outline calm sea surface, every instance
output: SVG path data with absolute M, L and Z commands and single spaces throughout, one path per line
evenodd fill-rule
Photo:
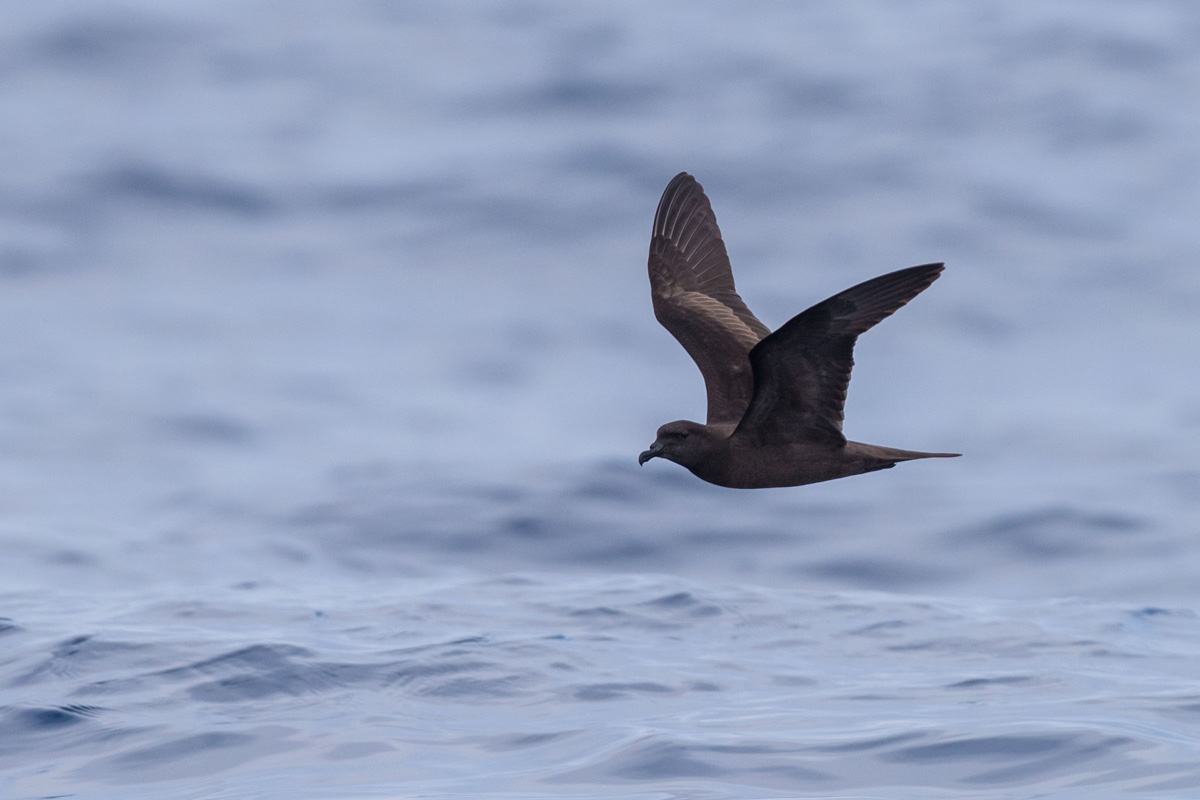
M 0 4 L 0 798 L 337 800 L 347 798 L 1200 798 L 1200 6 L 1179 2 L 916 3 L 214 2 L 65 2 Z M 661 422 L 704 416 L 702 380 L 682 348 L 653 320 L 644 265 L 650 225 L 661 188 L 680 169 L 695 173 L 713 199 L 744 299 L 772 328 L 835 291 L 899 267 L 944 260 L 948 269 L 931 289 L 859 341 L 845 429 L 854 440 L 966 455 L 803 488 L 740 492 L 705 485 L 669 462 L 635 463 Z

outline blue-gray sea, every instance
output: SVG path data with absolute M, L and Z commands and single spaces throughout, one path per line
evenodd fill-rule
M 0 797 L 123 800 L 426 798 L 738 798 L 1200 798 L 1200 4 L 1178 0 L 799 2 L 468 0 L 127 0 L 0 3 Z M 704 416 L 702 380 L 686 353 L 653 319 L 644 264 L 657 196 L 679 170 L 695 173 L 713 200 L 744 299 L 770 327 L 853 283 L 913 264 L 946 261 L 942 280 L 859 341 L 845 424 L 853 440 L 965 455 L 792 490 L 737 491 L 708 486 L 665 460 L 636 464 L 661 422 Z

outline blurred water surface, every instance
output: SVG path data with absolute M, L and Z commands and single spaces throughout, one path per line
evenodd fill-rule
M 1195 376 L 1200 310 L 1200 83 L 1200 10 L 1184 3 L 870 3 L 152 2 L 7 4 L 0 15 L 0 793 L 15 798 L 667 797 L 1200 797 L 1199 623 L 1200 383 Z M 700 374 L 652 315 L 643 263 L 660 189 L 680 169 L 695 173 L 714 201 L 744 299 L 772 328 L 825 296 L 886 271 L 940 259 L 948 270 L 932 289 L 859 341 L 845 429 L 854 440 L 967 455 L 799 489 L 739 492 L 710 487 L 667 462 L 634 463 L 662 421 L 704 417 Z

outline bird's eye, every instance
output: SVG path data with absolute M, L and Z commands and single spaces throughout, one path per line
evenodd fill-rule
M 678 434 L 680 438 L 685 438 L 689 435 L 689 431 L 685 430 Z

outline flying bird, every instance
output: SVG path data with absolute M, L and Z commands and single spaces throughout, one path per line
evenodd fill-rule
M 912 299 L 939 277 L 944 264 L 934 263 L 899 270 L 856 285 L 801 312 L 773 333 L 751 313 L 736 291 L 727 252 L 711 206 L 700 184 L 684 171 L 666 186 L 655 216 L 648 265 L 655 317 L 683 346 L 703 374 L 707 396 L 706 424 L 683 420 L 666 423 L 658 429 L 655 442 L 639 456 L 639 465 L 659 456 L 679 464 L 703 480 L 733 489 L 797 486 L 889 468 L 904 460 L 954 457 L 961 454 L 911 451 L 848 441 L 842 432 L 843 412 L 856 338 Z

